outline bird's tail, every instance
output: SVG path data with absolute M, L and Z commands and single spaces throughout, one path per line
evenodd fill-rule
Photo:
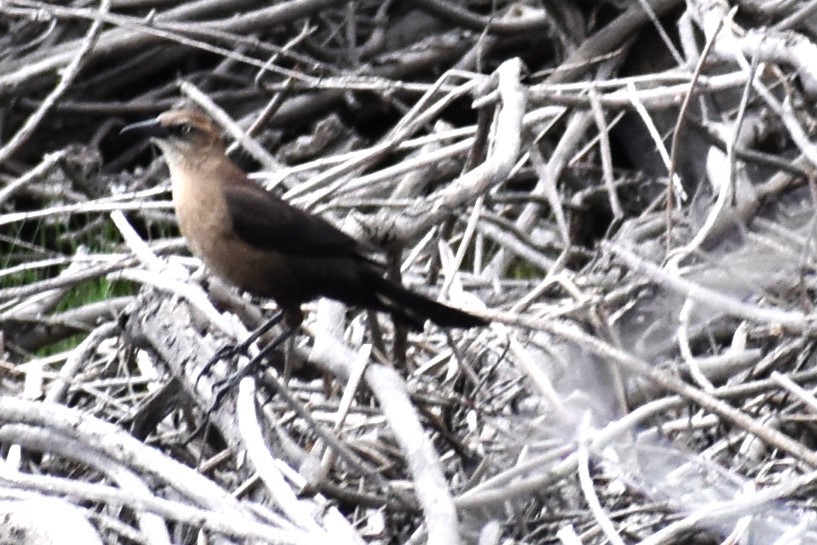
M 442 327 L 469 328 L 488 325 L 489 322 L 484 319 L 437 302 L 417 293 L 413 292 L 398 284 L 384 278 L 377 273 L 373 273 L 367 280 L 371 281 L 378 302 L 387 310 L 405 321 L 415 329 L 422 329 L 424 322 L 428 319 Z

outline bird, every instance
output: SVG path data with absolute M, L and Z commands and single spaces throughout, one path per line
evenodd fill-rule
M 226 153 L 225 141 L 213 120 L 197 108 L 181 108 L 166 111 L 154 118 L 125 126 L 119 133 L 146 136 L 161 150 L 169 169 L 174 207 L 180 230 L 192 253 L 201 259 L 210 271 L 228 283 L 254 295 L 274 300 L 290 332 L 300 327 L 304 317 L 301 307 L 306 302 L 325 297 L 353 306 L 390 313 L 413 329 L 421 329 L 427 319 L 444 328 L 471 328 L 488 325 L 488 320 L 428 298 L 384 277 L 384 266 L 370 256 L 368 248 L 321 217 L 293 206 L 254 182 Z

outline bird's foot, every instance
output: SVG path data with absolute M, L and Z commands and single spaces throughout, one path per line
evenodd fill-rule
M 265 357 L 295 333 L 297 327 L 287 326 L 282 333 L 271 342 L 263 347 L 248 363 L 233 374 L 213 383 L 213 400 L 203 416 L 201 424 L 188 436 L 184 442 L 185 446 L 209 426 L 212 415 L 219 406 L 225 395 L 245 377 L 253 374 L 259 369 Z M 278 319 L 271 326 L 269 322 L 254 332 L 249 343 L 242 351 L 246 350 L 259 336 L 278 322 L 280 318 L 276 316 L 272 320 Z M 205 369 L 219 360 L 214 357 L 205 365 Z M 244 344 L 232 348 L 236 350 Z
M 242 343 L 227 345 L 219 349 L 201 369 L 196 376 L 194 384 L 194 388 L 198 386 L 199 380 L 220 360 L 231 358 L 241 354 L 246 354 L 252 344 L 276 325 L 281 322 L 284 316 L 283 312 L 279 311 L 273 317 L 251 333 Z
M 216 406 L 225 393 L 238 384 L 244 377 L 252 375 L 260 368 L 262 363 L 266 356 L 282 344 L 295 333 L 297 327 L 287 326 L 275 339 L 266 345 L 243 367 L 230 376 L 214 383 L 214 390 L 216 391 L 215 400 Z
M 286 327 L 282 333 L 271 342 L 265 346 L 243 367 L 231 375 L 213 383 L 213 399 L 204 416 L 201 425 L 193 431 L 186 442 L 188 442 L 204 429 L 210 421 L 211 416 L 219 406 L 225 395 L 233 388 L 245 377 L 254 374 L 261 366 L 262 362 L 266 356 L 290 337 L 295 332 L 297 328 L 291 327 Z M 207 365 L 211 365 L 212 360 Z
M 227 392 L 237 386 L 244 377 L 254 375 L 260 369 L 263 356 L 260 352 L 259 354 L 251 360 L 243 367 L 231 375 L 214 383 L 213 386 L 213 400 L 211 405 L 207 412 L 208 417 L 220 404 Z M 267 354 L 266 349 L 263 354 Z

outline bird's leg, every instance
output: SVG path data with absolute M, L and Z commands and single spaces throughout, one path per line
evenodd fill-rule
M 292 375 L 293 368 L 292 359 L 292 355 L 294 348 L 294 344 L 295 336 L 291 335 L 286 341 L 284 345 L 284 365 L 283 380 L 284 384 L 288 384 L 290 379 Z
M 240 380 L 256 371 L 265 357 L 297 332 L 303 321 L 303 314 L 298 306 L 291 308 L 283 308 L 266 323 L 256 330 L 241 345 L 226 347 L 218 352 L 204 367 L 197 380 L 217 361 L 227 355 L 234 355 L 238 353 L 243 353 L 262 335 L 274 326 L 284 320 L 284 329 L 273 341 L 266 345 L 242 368 L 232 375 L 214 383 L 214 398 L 204 417 L 204 423 L 209 422 L 211 414 L 219 405 L 225 393 L 240 382 Z M 191 435 L 192 439 L 205 426 L 201 426 Z
M 284 328 L 284 331 L 280 334 L 271 342 L 263 347 L 247 364 L 232 375 L 215 383 L 213 387 L 217 388 L 214 398 L 213 407 L 208 411 L 208 415 L 219 404 L 224 394 L 239 383 L 241 379 L 256 372 L 264 358 L 275 349 L 293 336 L 300 326 L 287 323 Z
M 293 335 L 300 328 L 300 323 L 293 325 L 287 322 L 283 332 L 276 337 L 273 341 L 266 345 L 242 368 L 232 375 L 213 384 L 214 392 L 213 401 L 202 418 L 202 422 L 188 437 L 184 442 L 184 446 L 191 441 L 200 433 L 209 428 L 211 415 L 218 407 L 223 397 L 228 391 L 239 383 L 241 379 L 253 373 L 267 355 Z M 283 313 L 280 313 L 252 334 L 249 342 L 241 343 L 247 345 L 244 350 L 262 334 L 280 321 Z M 214 363 L 212 358 L 205 367 Z
M 406 325 L 395 319 L 394 324 L 393 356 L 395 363 L 398 368 L 405 369 L 410 372 L 414 369 L 409 369 L 407 356 L 408 346 L 408 333 Z M 388 272 L 390 279 L 398 283 L 401 282 L 401 252 L 398 248 L 389 252 L 387 257 L 388 261 Z
M 238 354 L 245 354 L 251 345 L 259 338 L 275 326 L 281 322 L 284 317 L 284 312 L 279 310 L 274 316 L 255 330 L 242 342 L 236 345 L 228 345 L 220 348 L 202 368 L 197 375 L 195 380 L 194 387 L 198 386 L 198 382 L 219 360 L 230 358 Z
M 284 371 L 283 375 L 284 383 L 288 383 L 293 371 L 292 362 L 292 354 L 294 350 L 294 335 L 290 335 L 286 341 L 284 348 Z M 286 308 L 283 310 L 284 314 L 284 320 L 287 327 L 291 328 L 293 333 L 298 330 L 303 322 L 304 316 L 299 306 L 294 308 Z

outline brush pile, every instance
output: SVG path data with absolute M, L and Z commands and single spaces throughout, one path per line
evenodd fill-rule
M 586 543 L 817 543 L 817 404 L 814 146 L 817 18 L 811 3 L 650 0 L 591 2 L 248 0 L 0 0 L 0 456 L 0 541 L 26 543 L 432 543 Z M 271 330 L 244 351 L 228 351 L 275 313 L 273 302 L 254 299 L 214 279 L 188 251 L 177 231 L 164 161 L 149 143 L 118 134 L 122 127 L 182 104 L 204 110 L 223 128 L 234 158 L 258 183 L 371 245 L 406 286 L 493 321 L 485 329 L 409 332 L 389 318 L 323 300 L 305 306 L 306 324 L 287 348 L 268 355 L 261 370 L 229 388 L 223 384 L 276 334 Z

